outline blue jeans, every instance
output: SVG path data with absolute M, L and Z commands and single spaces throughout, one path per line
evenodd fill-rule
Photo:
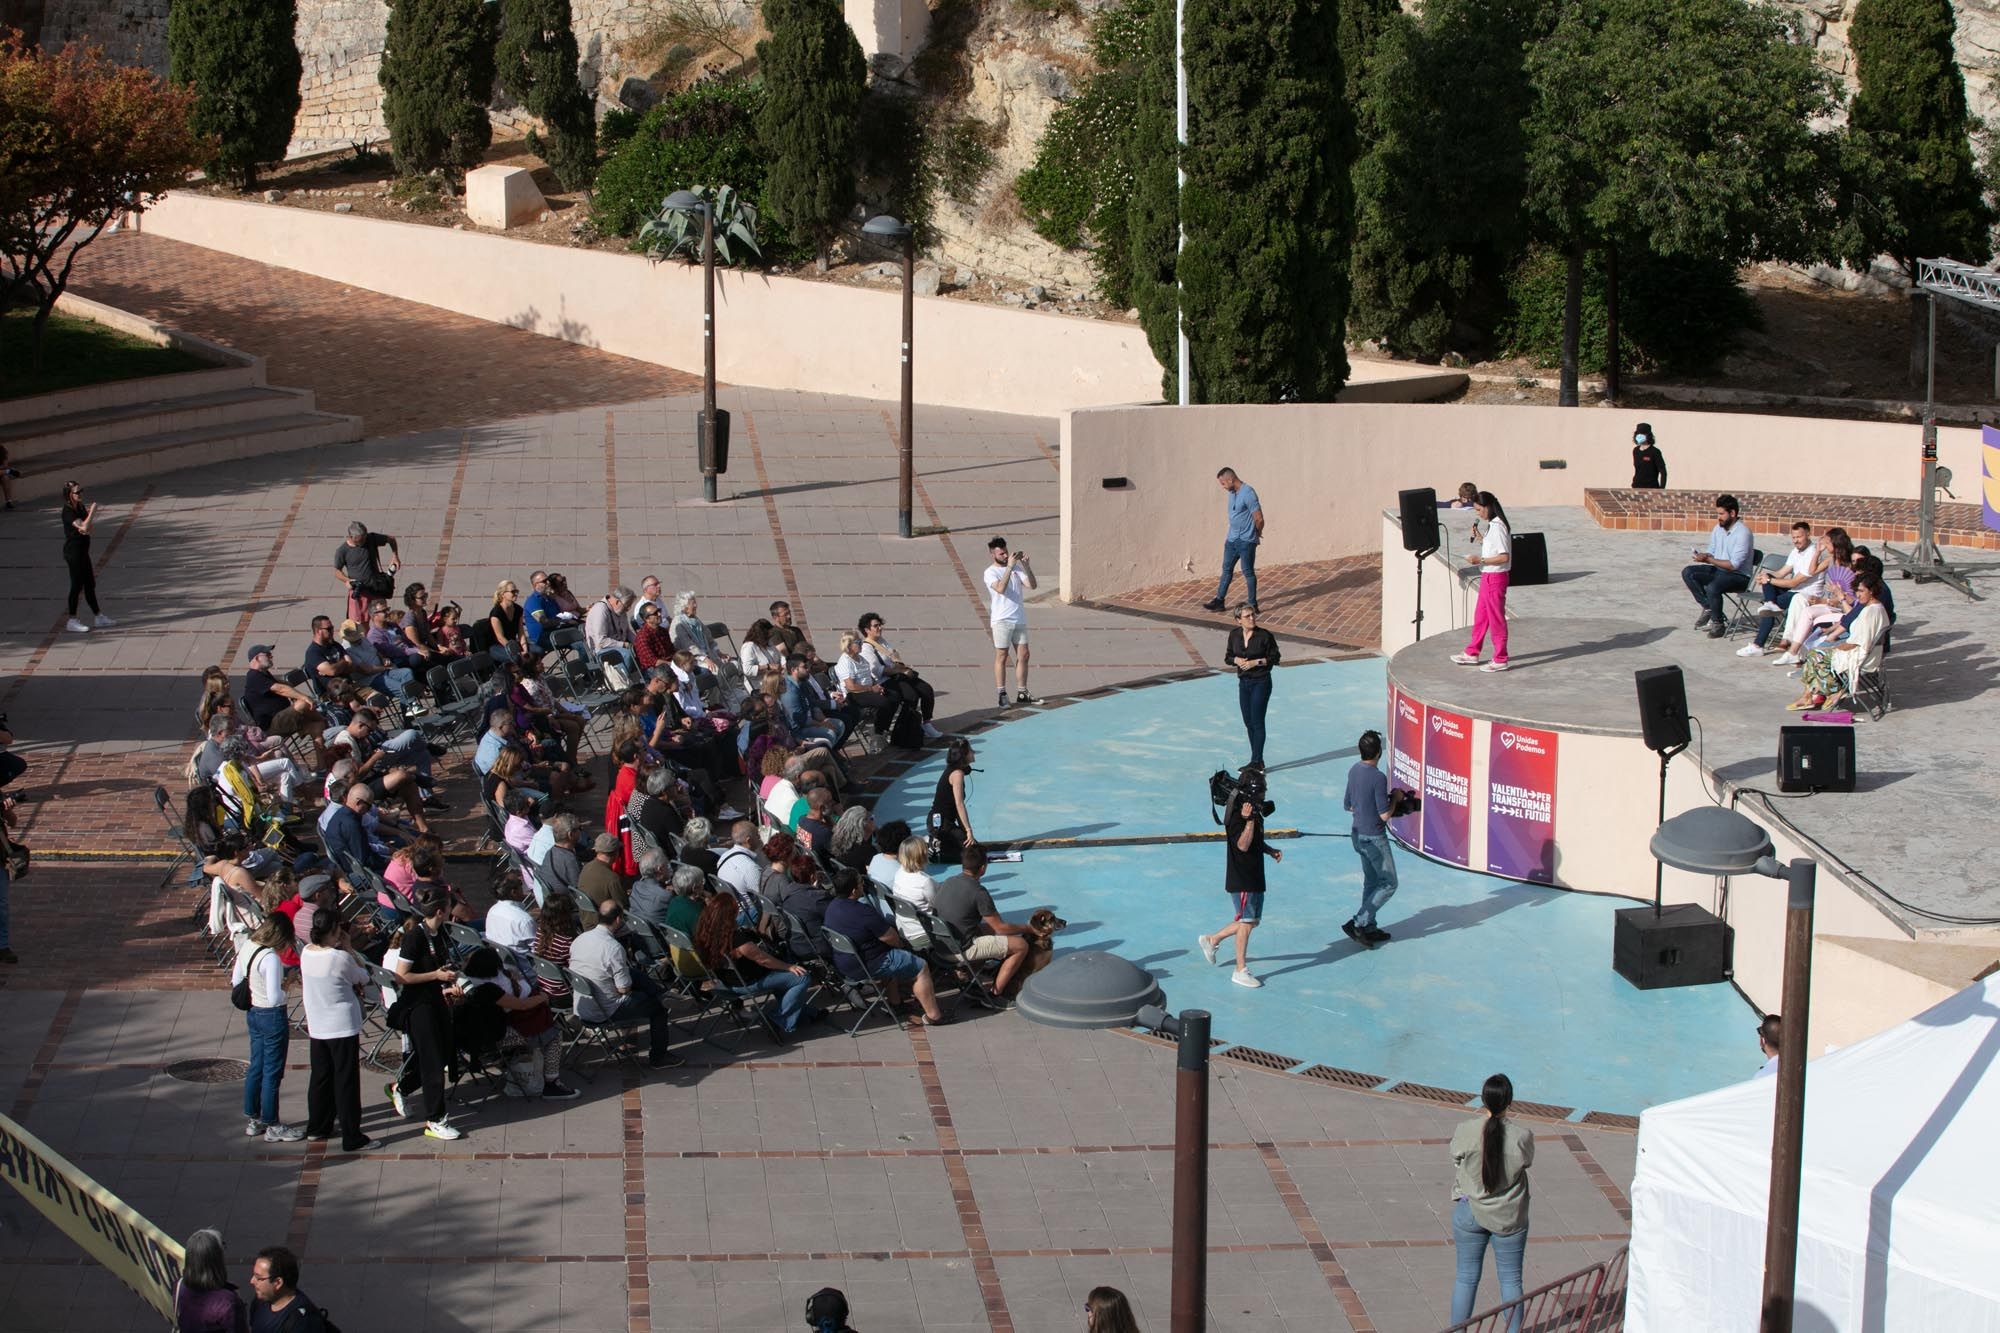
M 428 789 L 432 784 L 432 763 L 428 743 L 420 732 L 413 728 L 406 728 L 381 741 L 380 749 L 391 755 L 398 764 L 408 764 L 416 769 L 421 784 Z
M 1225 601 L 1234 572 L 1240 559 L 1246 587 L 1247 601 L 1253 606 L 1257 604 L 1255 561 L 1257 543 L 1254 539 L 1245 541 L 1225 540 L 1221 578 L 1215 600 Z
M 290 1029 L 284 1005 L 268 1007 L 254 1007 L 245 1015 L 250 1044 L 250 1059 L 244 1085 L 243 1112 L 247 1118 L 270 1124 L 279 1123 L 278 1098 L 288 1049 Z
M 1761 589 L 1763 602 L 1777 606 L 1781 612 L 1788 609 L 1795 593 L 1795 589 L 1779 588 L 1768 582 Z M 1783 623 L 1785 615 L 1764 615 L 1757 616 L 1758 621 L 1754 641 L 1757 647 L 1763 647 L 1774 630 Z
M 776 1003 L 776 1020 L 778 1029 L 785 1034 L 794 1033 L 803 1012 L 810 983 L 810 977 L 782 970 L 769 971 L 759 980 L 736 992 L 745 996 L 763 993 L 774 993 L 778 996 Z
M 671 1040 L 670 1020 L 657 991 L 645 978 L 635 974 L 633 978 L 634 989 L 622 998 L 615 1010 L 604 1020 L 608 1025 L 621 1028 L 635 1025 L 642 1018 L 649 1021 L 649 1056 L 657 1058 L 667 1053 Z
M 1353 919 L 1358 927 L 1375 927 L 1377 913 L 1397 891 L 1398 880 L 1387 833 L 1371 835 L 1354 833 L 1351 840 L 1362 865 L 1363 885 L 1361 905 Z
M 1719 623 L 1723 617 L 1723 598 L 1726 593 L 1742 591 L 1749 586 L 1749 576 L 1734 569 L 1705 564 L 1689 564 L 1683 568 L 1683 582 L 1699 604 Z
M 1474 1221 L 1468 1203 L 1461 1199 L 1455 1203 L 1452 1215 L 1452 1227 L 1456 1253 L 1456 1273 L 1453 1291 L 1451 1321 L 1455 1324 L 1471 1318 L 1483 1270 L 1484 1256 L 1490 1239 L 1494 1252 L 1502 1304 L 1522 1296 L 1523 1261 L 1528 1232 L 1526 1225 L 1512 1234 L 1497 1234 L 1489 1232 Z M 1517 1309 L 1509 1318 L 1510 1333 L 1519 1333 L 1520 1313 Z
M 1261 765 L 1264 760 L 1264 748 L 1266 737 L 1266 714 L 1272 690 L 1272 678 L 1267 672 L 1260 677 L 1239 676 L 1239 706 L 1250 744 L 1252 763 Z
M 7 949 L 11 947 L 10 930 L 10 910 L 9 901 L 10 879 L 4 863 L 0 863 L 0 949 Z

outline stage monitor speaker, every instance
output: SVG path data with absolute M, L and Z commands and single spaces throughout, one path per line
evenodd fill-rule
M 1432 551 L 1440 546 L 1436 491 L 1432 488 L 1403 490 L 1399 492 L 1399 501 L 1403 548 L 1412 552 Z
M 1812 725 L 1789 725 L 1781 727 L 1777 771 L 1777 785 L 1781 792 L 1829 791 L 1834 792 L 1853 792 L 1856 783 L 1854 730 L 1852 726 Z
M 1685 748 L 1691 741 L 1683 673 L 1677 665 L 1637 670 L 1635 676 L 1644 740 L 1646 747 L 1656 752 Z
M 1543 585 L 1548 582 L 1548 564 L 1545 534 L 1538 532 L 1514 533 L 1509 575 L 1509 588 L 1524 586 Z
M 1704 908 L 1693 904 L 1678 904 L 1663 908 L 1657 915 L 1650 905 L 1615 912 L 1613 969 L 1640 990 L 1712 983 L 1728 980 L 1732 969 L 1733 929 Z

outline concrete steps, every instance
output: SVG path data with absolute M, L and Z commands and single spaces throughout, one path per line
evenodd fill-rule
M 362 432 L 361 418 L 308 410 L 103 441 L 22 460 L 23 476 L 14 483 L 18 501 L 59 497 L 65 482 L 75 480 L 98 485 L 219 463 L 360 440 Z

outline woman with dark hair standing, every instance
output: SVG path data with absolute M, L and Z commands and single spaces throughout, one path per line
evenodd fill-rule
M 971 741 L 961 737 L 952 740 L 947 751 L 945 769 L 938 781 L 929 815 L 928 828 L 936 858 L 948 864 L 955 863 L 966 842 L 977 841 L 972 831 L 969 814 L 969 779 L 974 753 Z
M 445 893 L 435 888 L 421 891 L 414 904 L 421 916 L 408 922 L 394 944 L 399 956 L 395 970 L 401 989 L 401 1002 L 407 1015 L 406 1030 L 411 1053 L 391 1094 L 399 1114 L 408 1115 L 408 1100 L 421 1090 L 425 1136 L 448 1141 L 462 1138 L 462 1132 L 449 1123 L 446 1112 L 446 1066 L 453 1048 L 445 987 L 455 981 L 458 973 L 450 966 L 450 946 L 442 931 L 449 904 Z
M 78 620 L 79 598 L 85 600 L 95 617 L 94 628 L 111 627 L 116 623 L 101 611 L 96 594 L 94 571 L 90 554 L 90 540 L 97 502 L 85 502 L 80 483 L 71 480 L 63 488 L 61 518 L 64 541 L 63 556 L 70 577 L 67 631 L 86 634 L 93 626 Z
M 1513 1100 L 1513 1087 L 1507 1075 L 1497 1073 L 1486 1080 L 1481 1093 L 1485 1115 L 1459 1124 L 1451 1138 L 1450 1151 L 1456 1174 L 1452 1225 L 1457 1261 L 1451 1319 L 1455 1325 L 1472 1315 L 1489 1240 L 1493 1247 L 1502 1303 L 1521 1297 L 1524 1250 L 1528 1235 L 1529 1189 L 1527 1173 L 1535 1155 L 1532 1131 L 1505 1116 Z M 1519 1311 L 1512 1315 L 1509 1330 L 1519 1330 Z
M 283 1077 L 290 1032 L 284 989 L 284 954 L 292 950 L 294 935 L 291 917 L 271 910 L 237 946 L 237 956 L 231 978 L 231 986 L 248 981 L 249 1008 L 245 1016 L 251 1054 L 245 1077 L 243 1103 L 246 1136 L 260 1136 L 267 1142 L 294 1142 L 304 1137 L 304 1131 L 279 1120 L 279 1090 Z
M 1272 690 L 1271 668 L 1280 661 L 1279 647 L 1270 632 L 1257 626 L 1257 609 L 1246 603 L 1237 609 L 1238 627 L 1230 632 L 1225 647 L 1224 664 L 1237 670 L 1239 685 L 1239 707 L 1251 748 L 1250 766 L 1263 768 L 1267 712 Z
M 223 1239 L 219 1232 L 206 1228 L 193 1232 L 185 1243 L 182 1273 L 175 1290 L 174 1328 L 180 1333 L 247 1333 L 247 1309 L 235 1286 L 227 1280 Z
M 1667 484 L 1667 466 L 1659 449 L 1650 424 L 1642 422 L 1636 426 L 1633 438 L 1633 479 L 1630 485 L 1636 489 L 1664 489 Z
M 1459 665 L 1480 666 L 1480 653 L 1489 631 L 1493 639 L 1494 658 L 1480 669 L 1489 672 L 1503 672 L 1509 668 L 1506 604 L 1512 548 L 1511 533 L 1502 505 L 1491 492 L 1481 490 L 1477 495 L 1474 508 L 1485 527 L 1480 553 L 1469 558 L 1469 563 L 1479 569 L 1479 592 L 1469 641 L 1464 653 L 1452 655 L 1451 661 Z
M 1092 1288 L 1086 1299 L 1084 1307 L 1086 1333 L 1141 1333 L 1126 1296 L 1118 1289 L 1106 1286 Z

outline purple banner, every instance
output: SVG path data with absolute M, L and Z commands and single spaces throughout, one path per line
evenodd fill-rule
M 1424 805 L 1421 838 L 1422 851 L 1430 857 L 1463 866 L 1467 864 L 1469 847 L 1469 790 L 1471 747 L 1471 725 L 1468 717 L 1432 706 L 1427 708 L 1424 753 Z
M 1388 767 L 1389 786 L 1419 793 L 1423 791 L 1423 757 L 1425 730 L 1425 705 L 1392 688 L 1391 697 L 1390 756 Z M 1422 814 L 1420 810 L 1389 821 L 1388 828 L 1393 837 L 1408 846 L 1418 847 Z
M 1558 737 L 1557 733 L 1495 722 L 1491 727 L 1489 749 L 1487 870 L 1492 873 L 1540 883 L 1554 883 L 1554 819 Z

